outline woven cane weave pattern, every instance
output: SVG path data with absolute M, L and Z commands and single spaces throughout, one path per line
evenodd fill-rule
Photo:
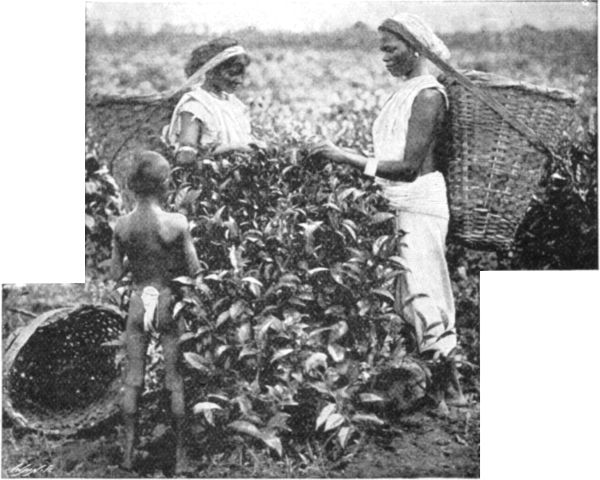
M 110 96 L 98 95 L 93 97 L 86 102 L 86 139 L 88 150 L 95 149 L 97 157 L 110 166 L 121 164 L 127 164 L 133 151 L 138 148 L 159 150 L 163 148 L 161 140 L 162 130 L 169 122 L 180 95 L 172 97 L 164 97 L 160 95 L 142 96 Z M 116 180 L 123 182 L 122 177 Z
M 85 428 L 94 426 L 118 411 L 117 401 L 120 385 L 120 369 L 116 362 L 117 347 L 103 347 L 103 343 L 117 340 L 124 329 L 124 317 L 117 311 L 108 307 L 86 305 L 73 308 L 63 308 L 50 311 L 35 319 L 8 339 L 4 357 L 3 406 L 8 415 L 20 426 L 55 434 L 70 434 Z
M 449 79 L 444 81 L 450 100 L 449 122 L 447 126 L 448 142 L 440 151 L 447 165 L 448 191 L 451 215 L 450 234 L 451 238 L 469 247 L 487 250 L 506 250 L 511 248 L 516 230 L 524 216 L 530 201 L 537 188 L 546 156 L 534 148 L 525 136 L 510 126 L 494 111 L 457 83 Z M 549 147 L 554 147 L 568 129 L 572 121 L 576 97 L 566 92 L 554 89 L 546 89 L 479 72 L 469 72 L 466 76 L 502 104 L 510 114 L 532 128 Z

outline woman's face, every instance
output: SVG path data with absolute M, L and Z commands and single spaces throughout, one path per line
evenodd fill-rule
M 390 32 L 386 31 L 380 31 L 380 49 L 383 53 L 383 60 L 388 71 L 395 77 L 399 77 L 408 76 L 416 66 L 417 58 L 414 54 L 414 50 L 409 47 L 402 39 Z
M 243 83 L 245 77 L 246 69 L 248 62 L 241 58 L 234 57 L 234 58 L 215 68 L 211 73 L 211 83 L 218 91 L 222 91 L 228 93 L 234 93 Z

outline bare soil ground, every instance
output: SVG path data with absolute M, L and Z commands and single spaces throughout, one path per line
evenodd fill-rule
M 363 437 L 340 458 L 334 460 L 315 452 L 300 457 L 279 459 L 258 448 L 251 446 L 229 450 L 217 448 L 212 452 L 189 451 L 196 467 L 190 476 L 202 478 L 247 477 L 270 478 L 295 477 L 375 478 L 388 477 L 404 478 L 439 477 L 478 478 L 480 459 L 479 436 L 479 404 L 467 409 L 452 409 L 450 417 L 440 418 L 426 412 L 418 412 L 398 418 L 388 430 Z M 96 431 L 69 438 L 51 437 L 14 428 L 5 420 L 2 445 L 2 477 L 146 477 L 157 478 L 173 476 L 172 465 L 173 445 L 171 432 L 167 430 L 157 438 L 145 437 L 140 444 L 137 472 L 133 474 L 119 469 L 121 429 L 116 419 Z

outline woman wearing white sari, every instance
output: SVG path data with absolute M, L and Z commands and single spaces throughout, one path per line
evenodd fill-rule
M 420 352 L 436 352 L 448 357 L 457 344 L 455 325 L 455 310 L 450 279 L 445 257 L 445 245 L 449 215 L 444 177 L 435 167 L 434 150 L 439 128 L 442 123 L 448 104 L 445 89 L 432 74 L 434 67 L 402 38 L 402 32 L 405 28 L 424 45 L 442 58 L 447 59 L 450 55 L 445 45 L 418 16 L 402 14 L 386 20 L 380 27 L 380 48 L 387 69 L 393 76 L 403 78 L 397 90 L 387 101 L 373 125 L 374 158 L 370 158 L 339 148 L 327 140 L 311 147 L 310 154 L 324 157 L 335 162 L 348 164 L 362 170 L 365 175 L 373 176 L 397 214 L 397 228 L 405 233 L 400 253 L 410 270 L 403 277 L 402 295 L 404 299 L 416 294 L 426 294 L 410 303 L 406 312 L 417 333 Z M 439 398 L 441 407 L 446 410 L 446 403 L 464 404 L 465 400 L 461 390 L 455 366 L 452 366 L 449 381 L 443 388 L 446 398 Z M 423 322 L 428 329 L 427 334 L 436 337 L 425 341 Z
M 177 165 L 188 165 L 197 163 L 197 153 L 208 153 L 217 154 L 232 151 L 249 151 L 254 147 L 264 147 L 261 143 L 252 137 L 248 108 L 233 93 L 242 85 L 250 59 L 243 47 L 235 40 L 227 38 L 219 38 L 195 49 L 186 65 L 185 70 L 191 89 L 183 95 L 175 108 L 170 122 L 165 131 L 165 140 L 175 149 Z

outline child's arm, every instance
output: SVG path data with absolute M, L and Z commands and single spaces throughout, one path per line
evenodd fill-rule
M 189 276 L 195 277 L 199 274 L 201 269 L 199 260 L 192 239 L 188 222 L 186 218 L 182 216 L 183 219 L 182 224 L 182 245 Z

